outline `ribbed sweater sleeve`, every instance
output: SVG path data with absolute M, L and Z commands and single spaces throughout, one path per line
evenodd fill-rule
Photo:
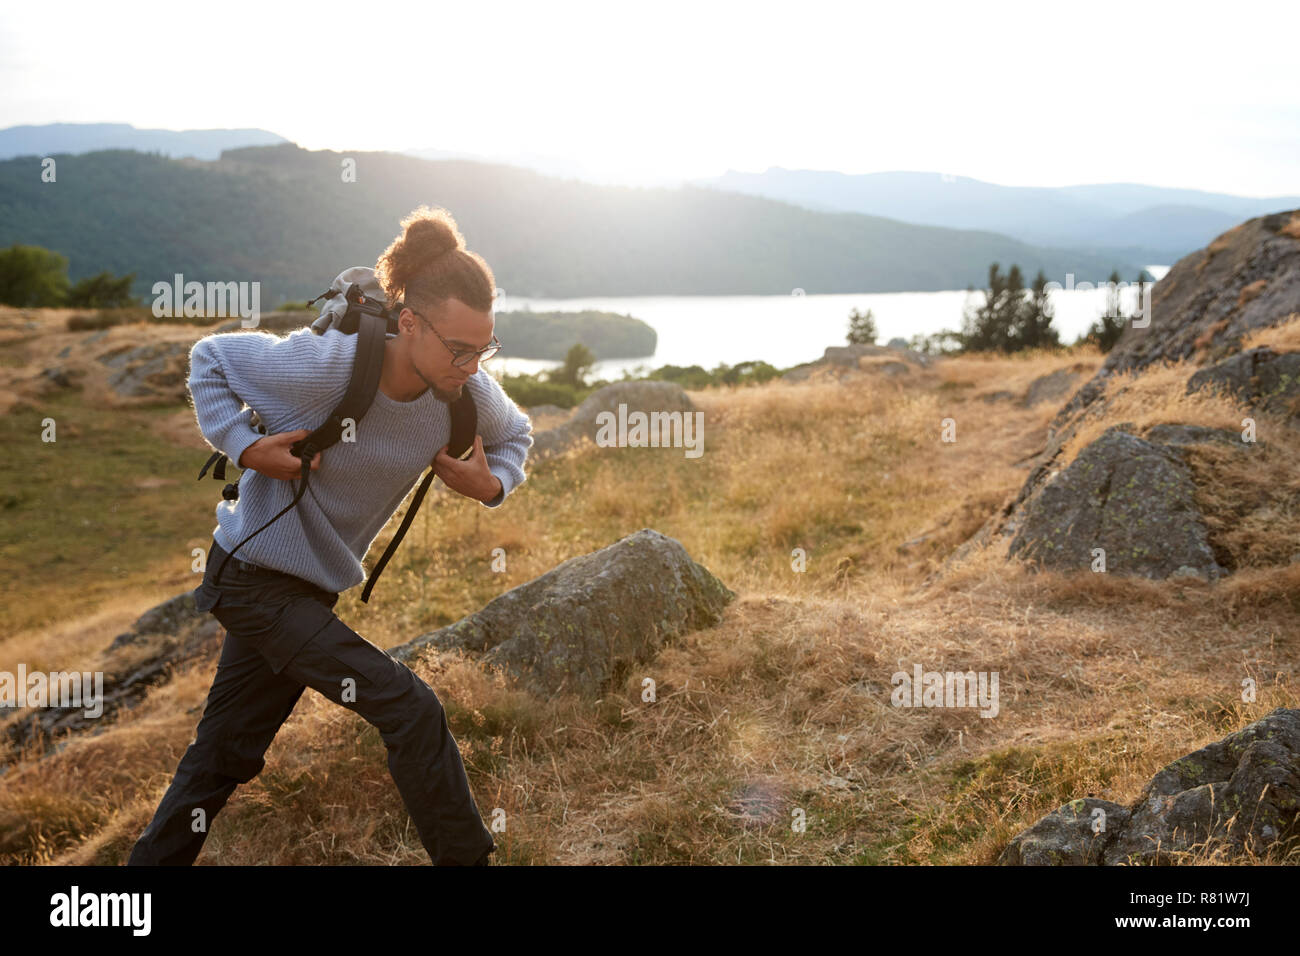
M 330 393 L 341 376 L 350 376 L 352 357 L 342 348 L 325 349 L 326 338 L 302 329 L 283 338 L 262 332 L 237 332 L 214 334 L 202 338 L 191 348 L 189 386 L 193 398 L 198 425 L 206 440 L 238 466 L 243 451 L 263 436 L 251 427 L 252 413 L 255 408 L 272 434 L 275 415 L 294 405 L 314 404 Z
M 513 490 L 525 480 L 524 464 L 529 450 L 533 443 L 531 419 L 523 413 L 493 377 L 481 371 L 468 379 L 467 386 L 474 382 L 473 395 L 478 413 L 478 432 L 482 436 L 484 453 L 491 473 L 502 482 L 502 492 L 494 498 L 481 503 L 487 507 L 497 508 Z

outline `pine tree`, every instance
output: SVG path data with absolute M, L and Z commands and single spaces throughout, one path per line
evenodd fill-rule
M 1060 346 L 1059 333 L 1052 325 L 1054 313 L 1046 287 L 1048 282 L 1044 272 L 1040 268 L 1032 284 L 1030 297 L 1021 303 L 1020 313 L 1014 332 L 1011 350 L 1051 347 Z
M 1007 339 L 1006 328 L 1002 323 L 1009 295 L 1009 276 L 1001 276 L 999 263 L 993 262 L 989 269 L 988 287 L 984 292 L 984 302 L 972 310 L 968 307 L 964 314 L 959 340 L 964 351 L 985 351 L 1002 349 Z
M 865 314 L 860 314 L 855 306 L 850 312 L 847 339 L 849 344 L 860 344 L 875 345 L 878 334 L 872 310 L 868 309 Z
M 1108 280 L 1111 284 L 1107 297 L 1106 311 L 1090 327 L 1084 340 L 1096 344 L 1103 353 L 1109 352 L 1117 342 L 1122 334 L 1128 318 L 1124 315 L 1120 301 L 1118 287 L 1120 280 L 1118 270 L 1113 270 Z

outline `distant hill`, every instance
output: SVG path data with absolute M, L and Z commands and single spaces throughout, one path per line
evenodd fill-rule
M 496 164 L 505 164 L 525 168 L 548 176 L 566 179 L 578 179 L 588 182 L 598 182 L 597 178 L 578 162 L 567 157 L 513 149 L 509 154 L 487 155 L 461 151 L 430 148 L 400 150 L 403 155 L 432 160 L 461 159 Z
M 1064 246 L 1143 259 L 1145 263 L 1168 264 L 1203 246 L 1229 227 L 1252 217 L 1300 205 L 1300 197 L 1251 198 L 1225 194 L 1124 183 L 1069 186 L 1056 188 L 1002 186 L 965 177 L 931 172 L 888 172 L 854 175 L 828 171 L 772 169 L 762 173 L 728 172 L 720 177 L 692 180 L 692 184 L 796 203 L 810 209 L 879 215 L 919 224 L 999 232 L 1028 243 L 1047 246 Z
M 518 167 L 460 160 L 430 161 L 393 153 L 310 151 L 285 145 L 228 150 L 212 163 L 118 150 L 60 157 L 56 183 L 42 183 L 32 157 L 0 161 L 0 246 L 18 242 L 44 246 L 69 256 L 73 280 L 103 270 L 137 273 L 136 292 L 145 298 L 155 281 L 170 282 L 175 272 L 200 281 L 261 281 L 261 308 L 318 294 L 345 266 L 370 264 L 399 231 L 399 219 L 422 202 L 446 206 L 457 217 L 471 248 L 485 257 L 508 296 L 543 297 L 645 295 L 837 293 L 944 290 L 983 285 L 990 262 L 1018 263 L 1029 277 L 1041 267 L 1052 280 L 1103 281 L 1115 267 L 1128 279 L 1145 263 L 1110 254 L 1039 248 L 995 233 L 935 228 L 872 216 L 810 211 L 788 203 L 695 187 L 675 189 L 609 186 L 552 178 Z M 356 162 L 356 182 L 344 182 L 340 165 L 346 157 Z
M 657 344 L 657 332 L 645 322 L 628 315 L 592 310 L 573 312 L 536 312 L 516 310 L 496 313 L 495 331 L 503 344 L 502 355 L 506 357 L 521 357 L 562 361 L 573 344 L 582 343 L 599 359 L 653 357 Z
M 223 150 L 248 146 L 274 145 L 289 142 L 285 138 L 262 129 L 226 129 L 186 130 L 138 129 L 128 124 L 100 123 L 93 124 L 57 123 L 56 124 L 16 126 L 0 130 L 0 159 L 34 155 L 43 157 L 58 154 L 77 154 L 110 149 L 130 149 L 145 152 L 158 152 L 170 157 L 189 157 L 208 160 L 216 160 Z

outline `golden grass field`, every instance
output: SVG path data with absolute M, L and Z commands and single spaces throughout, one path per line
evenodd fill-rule
M 683 637 L 596 702 L 534 699 L 455 654 L 427 658 L 415 667 L 444 703 L 483 815 L 506 811 L 494 864 L 990 864 L 1014 834 L 1070 799 L 1091 795 L 1127 804 L 1161 766 L 1282 706 L 1295 707 L 1300 624 L 1300 471 L 1293 431 L 1261 415 L 1260 450 L 1247 473 L 1210 449 L 1196 463 L 1219 540 L 1240 568 L 1217 585 L 1090 574 L 1030 573 L 990 548 L 939 574 L 945 558 L 1021 487 L 1061 399 L 1029 408 L 980 397 L 1004 389 L 1020 395 L 1036 377 L 1080 362 L 1095 371 L 1102 355 L 1080 351 L 944 359 L 927 371 L 691 392 L 705 416 L 705 455 L 689 460 L 677 449 L 579 449 L 536 465 L 504 506 L 492 512 L 437 485 L 366 606 L 357 588 L 341 597 L 335 612 L 370 641 L 387 648 L 472 613 L 497 594 L 645 526 L 670 536 L 739 595 L 717 627 Z M 197 584 L 189 549 L 208 545 L 220 483 L 194 480 L 208 452 L 188 408 L 108 408 L 70 394 L 5 415 L 0 669 L 94 669 L 103 649 L 145 610 Z M 308 690 L 267 754 L 266 768 L 216 816 L 198 864 L 427 864 L 387 769 L 382 739 L 365 721 Z M 151 816 L 196 726 L 216 661 L 211 657 L 180 673 L 98 734 L 73 737 L 49 757 L 16 754 L 0 782 L 0 862 L 121 864 Z M 1174 421 L 1239 428 L 1243 411 L 1217 395 L 1182 396 L 1191 368 L 1167 366 L 1123 379 L 1129 390 L 1066 450 L 1069 458 L 1110 423 Z M 928 670 L 999 671 L 1002 709 L 992 720 L 973 711 L 890 707 L 890 676 L 919 662 Z M 777 821 L 745 824 L 730 805 L 739 787 L 773 795 Z M 1278 349 L 1300 349 L 1300 322 L 1264 337 Z M 45 414 L 60 421 L 58 451 L 34 438 Z M 401 519 L 401 509 L 370 552 L 374 561 Z M 508 572 L 491 572 L 492 549 L 505 548 Z M 1242 703 L 1242 678 L 1258 681 L 1258 699 Z M 940 441 L 942 419 L 957 421 L 957 441 Z M 656 681 L 657 702 L 641 702 L 643 677 Z M 793 549 L 808 553 L 806 572 L 791 570 Z M 789 826 L 795 807 L 807 814 L 804 833 Z

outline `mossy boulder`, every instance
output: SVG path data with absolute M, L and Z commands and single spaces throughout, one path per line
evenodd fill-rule
M 427 648 L 460 649 L 499 667 L 540 697 L 569 692 L 588 697 L 598 696 L 612 680 L 632 666 L 650 661 L 668 641 L 683 634 L 716 625 L 735 594 L 692 558 L 679 542 L 647 527 L 602 549 L 567 560 L 550 571 L 495 598 L 481 610 L 453 624 L 389 650 L 390 655 L 404 662 Z
M 1195 488 L 1189 466 L 1173 450 L 1130 433 L 1121 426 L 1113 426 L 1090 444 L 1066 468 L 1046 479 L 1041 489 L 1027 499 L 1008 552 L 1036 567 L 1064 570 L 1088 570 L 1094 566 L 1094 549 L 1103 549 L 1107 573 L 1165 578 L 1186 568 L 1210 581 L 1226 573 L 1214 558 L 1204 521 L 1194 502 Z
M 1230 859 L 1249 851 L 1258 855 L 1300 839 L 1300 709 L 1278 708 L 1262 719 L 1161 769 L 1127 808 L 1091 798 L 1073 801 L 1049 814 L 1011 840 L 998 859 L 1000 865 L 1121 865 L 1173 863 L 1183 854 L 1199 850 Z M 1099 830 L 1091 823 L 1095 806 L 1104 810 L 1104 828 Z
M 1297 400 L 1300 396 L 1300 353 L 1277 353 L 1265 345 L 1236 355 L 1200 370 L 1189 378 L 1186 389 L 1189 394 L 1204 389 L 1217 388 L 1232 395 L 1249 406 L 1291 415 L 1297 414 Z

